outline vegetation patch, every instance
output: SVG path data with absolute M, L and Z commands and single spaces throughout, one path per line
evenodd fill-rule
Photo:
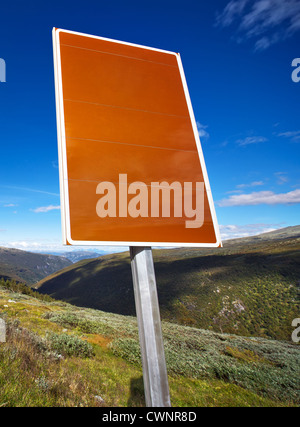
M 163 329 L 165 337 L 165 352 L 168 372 L 172 375 L 181 376 L 198 379 L 219 379 L 237 385 L 266 397 L 300 402 L 299 388 L 300 384 L 299 347 L 286 343 L 260 339 L 245 339 L 241 337 L 224 334 L 217 334 L 207 331 L 181 327 L 165 323 Z M 111 347 L 114 353 L 124 358 L 131 363 L 140 364 L 139 344 L 137 340 L 125 338 L 113 340 Z
M 48 301 L 46 302 L 56 301 L 48 295 L 42 294 L 23 283 L 19 282 L 17 282 L 14 280 L 6 280 L 2 277 L 0 280 L 0 287 L 14 292 L 20 294 L 27 295 L 38 299 L 42 301 Z
M 48 342 L 51 350 L 64 355 L 69 356 L 73 356 L 85 358 L 93 356 L 93 348 L 91 344 L 81 339 L 76 336 L 63 333 L 63 334 L 50 333 L 47 337 Z
M 228 346 L 226 348 L 225 354 L 231 356 L 236 359 L 242 363 L 250 363 L 259 364 L 263 363 L 268 364 L 272 364 L 272 362 L 268 361 L 262 357 L 261 357 L 252 351 L 248 349 L 240 350 L 237 348 L 232 348 Z
M 145 406 L 137 323 L 136 318 L 107 313 L 92 309 L 79 308 L 57 301 L 42 301 L 32 296 L 17 293 L 5 287 L 0 288 L 0 315 L 7 323 L 7 341 L 0 344 L 0 406 L 111 406 Z M 299 389 L 299 346 L 284 342 L 259 338 L 247 338 L 229 334 L 224 334 L 163 322 L 162 326 L 164 339 L 172 406 L 295 406 L 300 404 Z

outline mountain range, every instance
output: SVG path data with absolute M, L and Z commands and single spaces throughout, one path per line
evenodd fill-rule
M 0 278 L 12 280 L 19 282 L 24 282 L 28 284 L 33 284 L 45 277 L 72 264 L 70 260 L 66 259 L 65 257 L 28 252 L 23 250 L 0 247 Z
M 97 251 L 77 250 L 73 250 L 75 251 L 57 252 L 52 252 L 49 254 L 53 255 L 63 257 L 69 260 L 73 263 L 75 263 L 83 259 L 87 259 L 96 258 L 105 254 L 107 253 L 104 251 Z M 45 253 L 46 255 L 46 252 L 42 252 Z
M 158 292 L 162 319 L 174 323 L 221 332 L 233 333 L 245 336 L 258 336 L 279 339 L 290 339 L 292 319 L 299 317 L 300 308 L 299 301 L 300 271 L 300 226 L 295 226 L 256 236 L 225 241 L 223 248 L 211 249 L 184 248 L 178 249 L 157 249 L 153 250 Z M 41 280 L 35 287 L 42 293 L 47 294 L 56 299 L 63 300 L 72 304 L 124 315 L 135 315 L 135 309 L 129 253 L 125 252 L 87 260 L 82 260 Z

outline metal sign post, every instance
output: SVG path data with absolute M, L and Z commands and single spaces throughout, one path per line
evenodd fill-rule
M 61 29 L 53 28 L 53 37 L 61 206 L 63 243 L 67 245 L 94 246 L 130 246 L 131 262 L 142 357 L 146 405 L 152 407 L 171 407 L 153 260 L 151 247 L 221 247 L 221 240 L 213 200 L 195 118 L 181 59 L 179 53 Z
M 2 343 L 6 342 L 6 324 L 4 320 L 5 319 L 0 318 L 0 343 Z
M 162 335 L 160 314 L 158 301 L 154 266 L 151 247 L 130 247 L 131 264 L 134 288 L 135 300 L 139 332 L 143 371 L 144 385 L 146 404 L 147 407 L 171 407 L 167 373 Z

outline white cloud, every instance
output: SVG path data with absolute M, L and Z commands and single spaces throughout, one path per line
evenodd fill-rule
M 248 145 L 262 143 L 267 141 L 267 138 L 260 136 L 254 136 L 250 137 L 245 137 L 247 138 L 237 140 L 236 143 L 240 146 L 246 146 Z
M 40 207 L 39 207 L 35 209 L 31 209 L 33 212 L 38 213 L 43 213 L 48 212 L 54 210 L 59 210 L 60 208 L 60 206 L 48 205 L 50 206 Z
M 5 204 L 2 206 L 7 207 L 15 207 L 18 205 L 14 204 L 10 203 L 11 204 Z
M 208 126 L 203 125 L 199 122 L 197 120 L 197 127 L 200 139 L 201 138 L 207 138 L 209 137 L 209 133 L 204 129 L 207 129 Z
M 1 242 L 0 245 L 9 248 L 14 248 L 27 251 L 39 253 L 60 253 L 82 251 L 80 250 L 97 252 L 109 254 L 127 251 L 129 247 L 111 246 L 84 246 L 80 247 L 76 246 L 66 246 L 58 241 L 43 239 L 39 240 L 22 240 L 5 242 Z
M 229 198 L 219 201 L 218 204 L 221 207 L 236 206 L 246 206 L 264 204 L 270 205 L 285 204 L 295 204 L 300 203 L 300 189 L 299 189 L 286 193 L 277 194 L 271 191 L 266 191 L 254 192 L 247 194 L 231 195 Z
M 39 244 L 35 242 L 31 241 L 30 242 L 24 241 L 12 241 L 14 242 L 9 242 L 7 245 L 7 247 L 9 247 L 26 250 L 26 249 L 33 248 L 38 248 L 39 246 Z
M 224 240 L 238 238 L 252 236 L 263 233 L 273 231 L 277 229 L 282 227 L 282 224 L 247 224 L 245 225 L 220 225 L 220 233 L 223 241 Z
M 237 31 L 239 41 L 243 41 L 251 38 L 255 40 L 255 51 L 264 50 L 276 43 L 291 36 L 295 33 L 300 30 L 300 4 L 299 0 L 255 0 L 251 2 L 248 0 L 231 0 L 227 5 L 222 12 L 217 15 L 216 21 L 216 25 L 224 28 L 229 26 L 234 23 L 238 24 Z

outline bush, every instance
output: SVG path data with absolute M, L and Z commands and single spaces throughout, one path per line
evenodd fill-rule
M 136 337 L 137 335 L 137 328 L 136 319 L 130 322 L 128 318 L 126 318 L 126 323 L 124 316 L 119 316 L 101 312 L 95 312 L 95 310 L 89 310 L 85 314 L 79 311 L 70 311 L 55 313 L 46 313 L 43 317 L 67 329 L 74 329 L 85 334 L 100 334 L 109 337 L 124 335 L 124 334 Z
M 39 300 L 49 302 L 53 302 L 56 300 L 54 299 L 48 295 L 41 294 L 36 290 L 34 291 L 31 287 L 26 285 L 25 283 L 17 282 L 14 280 L 4 280 L 2 277 L 0 280 L 0 288 L 3 288 L 8 290 L 14 292 L 33 297 Z
M 266 397 L 286 400 L 291 399 L 296 402 L 300 402 L 299 385 L 299 351 L 296 346 L 286 343 L 259 338 L 247 339 L 232 335 L 216 333 L 168 324 L 163 324 L 165 354 L 168 373 L 172 375 L 178 375 L 196 379 L 214 378 L 235 384 Z M 134 364 L 141 365 L 141 360 L 138 341 L 134 339 L 123 338 L 115 340 L 109 345 L 114 354 L 121 357 Z
M 47 340 L 49 343 L 51 350 L 62 354 L 68 356 L 75 356 L 85 358 L 91 357 L 93 354 L 93 349 L 92 345 L 85 341 L 77 337 L 66 334 L 60 334 L 52 333 L 47 336 Z

